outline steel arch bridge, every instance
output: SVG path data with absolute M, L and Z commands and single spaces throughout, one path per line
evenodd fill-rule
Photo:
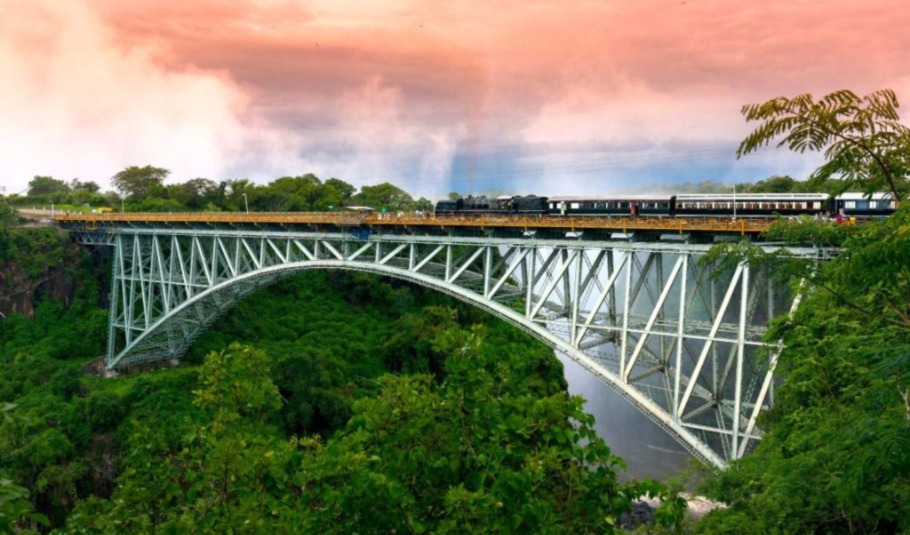
M 743 265 L 724 270 L 701 260 L 711 245 L 680 242 L 617 240 L 601 235 L 582 240 L 575 233 L 497 232 L 487 229 L 474 235 L 441 227 L 436 233 L 401 226 L 386 229 L 327 225 L 214 225 L 111 222 L 102 225 L 70 220 L 60 222 L 80 243 L 113 246 L 113 270 L 106 366 L 110 371 L 136 364 L 181 357 L 197 337 L 238 301 L 276 280 L 304 269 L 356 270 L 400 279 L 444 292 L 505 320 L 585 367 L 657 423 L 696 456 L 719 467 L 748 453 L 762 434 L 755 422 L 760 412 L 773 404 L 774 370 L 778 348 L 762 341 L 769 319 L 794 308 L 797 302 L 786 285 L 776 284 L 766 271 Z M 816 249 L 801 249 L 790 254 L 816 256 Z

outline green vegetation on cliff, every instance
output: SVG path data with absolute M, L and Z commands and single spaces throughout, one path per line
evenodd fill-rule
M 704 533 L 907 533 L 910 529 L 910 207 L 904 206 L 888 219 L 847 228 L 809 221 L 782 222 L 773 230 L 775 239 L 843 247 L 835 259 L 821 263 L 767 257 L 749 245 L 733 247 L 732 261 L 765 262 L 773 259 L 776 272 L 801 282 L 802 302 L 792 318 L 778 318 L 767 339 L 783 343 L 776 374 L 783 380 L 775 392 L 776 405 L 759 423 L 766 433 L 754 452 L 708 481 L 707 492 L 730 506 L 707 515 L 697 527 Z M 808 94 L 743 107 L 747 119 L 762 122 L 739 148 L 744 155 L 777 138 L 793 151 L 824 151 L 827 162 L 812 175 L 819 180 L 834 177 L 870 192 L 886 189 L 898 200 L 907 192 L 910 173 L 910 128 L 898 122 L 895 93 L 885 89 L 861 98 L 848 91 L 839 91 L 815 100 Z
M 910 308 L 910 209 L 904 208 L 887 220 L 864 225 L 844 238 L 842 254 L 823 264 L 791 261 L 785 266 L 789 272 L 804 280 L 804 299 L 792 319 L 781 318 L 768 336 L 785 344 L 776 373 L 784 380 L 776 390 L 776 407 L 759 422 L 767 432 L 754 452 L 715 477 L 707 487 L 712 496 L 729 504 L 730 508 L 709 514 L 699 526 L 702 532 L 775 533 L 900 533 L 910 529 Z M 765 261 L 761 254 L 751 257 L 751 261 Z
M 550 351 L 519 331 L 438 293 L 369 276 L 342 272 L 304 272 L 281 281 L 242 302 L 198 340 L 182 364 L 106 379 L 92 374 L 91 362 L 104 352 L 107 313 L 98 305 L 99 283 L 86 262 L 78 261 L 68 270 L 75 282 L 69 303 L 41 298 L 32 317 L 14 313 L 0 323 L 0 400 L 9 401 L 15 417 L 0 424 L 0 480 L 7 478 L 18 508 L 0 516 L 17 529 L 43 529 L 43 514 L 52 528 L 75 532 L 121 533 L 166 530 L 201 532 L 315 532 L 464 531 L 609 532 L 636 495 L 665 493 L 658 483 L 617 483 L 620 462 L 592 432 L 592 419 L 581 411 L 581 400 L 567 396 L 561 366 Z M 57 233 L 22 229 L 36 243 L 66 239 Z M 679 502 L 672 500 L 660 519 L 669 525 L 679 521 Z M 27 250 L 17 248 L 14 261 L 28 265 Z M 28 499 L 37 515 L 20 516 Z M 62 254 L 38 247 L 35 255 Z

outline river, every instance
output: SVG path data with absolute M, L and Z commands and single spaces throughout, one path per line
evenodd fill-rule
M 624 459 L 627 467 L 627 477 L 640 479 L 648 477 L 662 480 L 685 469 L 693 457 L 680 445 L 657 425 L 608 386 L 571 359 L 557 353 L 558 357 L 563 364 L 570 394 L 584 396 L 586 411 L 595 417 L 595 430 L 607 443 L 614 454 Z

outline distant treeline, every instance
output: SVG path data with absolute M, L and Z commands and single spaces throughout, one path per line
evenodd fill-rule
M 359 188 L 337 177 L 322 180 L 312 173 L 296 176 L 284 176 L 262 186 L 247 179 L 224 180 L 219 182 L 206 178 L 196 178 L 179 183 L 164 183 L 170 173 L 167 169 L 150 166 L 141 167 L 131 166 L 116 174 L 111 180 L 116 191 L 102 192 L 97 182 L 74 179 L 69 182 L 47 176 L 37 176 L 32 179 L 25 195 L 11 195 L 6 198 L 11 205 L 22 207 L 46 207 L 53 203 L 57 206 L 79 208 L 106 206 L 118 211 L 269 211 L 332 211 L 348 206 L 367 206 L 377 210 L 432 210 L 432 202 L 424 198 L 414 199 L 410 194 L 388 182 Z
M 267 184 L 256 184 L 246 178 L 217 181 L 206 178 L 194 178 L 180 183 L 165 183 L 170 173 L 167 169 L 150 166 L 130 166 L 112 177 L 113 191 L 102 192 L 98 182 L 75 179 L 68 182 L 48 176 L 34 176 L 25 193 L 6 196 L 8 204 L 20 207 L 48 208 L 52 203 L 60 209 L 84 210 L 106 206 L 116 211 L 151 211 L 166 212 L 189 211 L 255 211 L 262 212 L 305 211 L 333 211 L 352 206 L 364 206 L 379 210 L 433 210 L 433 201 L 422 197 L 416 199 L 406 191 L 388 182 L 358 187 L 339 178 L 321 179 L 312 173 L 280 177 Z M 832 194 L 842 192 L 847 183 L 841 180 L 803 181 L 787 176 L 774 176 L 753 183 L 745 182 L 735 184 L 736 191 L 742 193 L 828 192 Z M 709 193 L 732 192 L 734 185 L 709 180 L 694 183 L 668 184 L 648 187 L 668 193 Z M 447 197 L 456 198 L 463 195 L 452 191 Z
M 736 193 L 828 193 L 833 195 L 847 191 L 862 191 L 861 184 L 851 184 L 843 180 L 833 179 L 809 181 L 795 179 L 787 175 L 774 175 L 766 179 L 755 182 L 738 182 L 735 186 Z M 711 180 L 705 180 L 698 182 L 687 182 L 676 184 L 665 184 L 657 186 L 648 186 L 649 190 L 656 190 L 668 193 L 732 193 L 734 184 L 719 182 Z

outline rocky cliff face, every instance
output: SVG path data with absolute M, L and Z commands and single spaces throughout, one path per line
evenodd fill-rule
M 94 261 L 89 254 L 70 241 L 66 234 L 56 229 L 16 229 L 8 233 L 0 242 L 0 318 L 16 313 L 32 316 L 37 302 L 44 298 L 61 301 L 68 307 L 78 283 L 76 268 Z
M 18 313 L 33 316 L 35 303 L 40 299 L 45 296 L 51 299 L 62 301 L 68 306 L 73 295 L 74 283 L 72 278 L 64 271 L 49 269 L 39 274 L 37 279 L 24 272 L 16 261 L 0 265 L 0 281 L 2 281 L 2 290 L 0 290 L 0 314 L 7 316 L 13 313 Z

